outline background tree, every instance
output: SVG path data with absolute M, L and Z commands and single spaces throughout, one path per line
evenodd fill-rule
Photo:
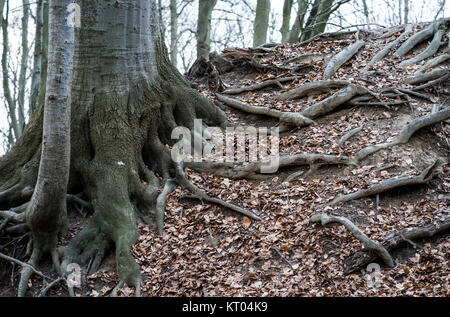
M 199 0 L 198 12 L 197 31 L 197 58 L 203 57 L 208 60 L 210 51 L 211 41 L 211 23 L 212 13 L 216 4 L 217 4 L 217 0 Z
M 266 43 L 267 41 L 267 34 L 269 26 L 269 20 L 271 7 L 270 0 L 258 0 L 257 2 L 256 13 L 254 23 L 253 48 Z

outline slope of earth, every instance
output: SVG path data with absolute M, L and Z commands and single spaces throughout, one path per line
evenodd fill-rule
M 364 246 L 342 225 L 323 225 L 311 222 L 311 216 L 321 213 L 346 217 L 371 239 L 381 244 L 388 235 L 406 228 L 421 226 L 440 219 L 447 219 L 450 211 L 449 123 L 447 119 L 420 129 L 404 144 L 387 147 L 350 164 L 313 164 L 310 168 L 304 164 L 283 167 L 274 175 L 252 175 L 244 179 L 234 179 L 188 170 L 190 180 L 210 194 L 253 211 L 261 217 L 263 221 L 253 221 L 217 206 L 193 200 L 180 188 L 169 195 L 164 232 L 161 237 L 144 225 L 139 226 L 141 236 L 133 251 L 144 275 L 143 296 L 450 296 L 450 236 L 446 230 L 430 238 L 406 241 L 391 253 L 396 266 L 389 268 L 380 260 L 376 260 L 380 271 L 372 271 L 367 265 L 346 275 L 345 260 Z M 382 59 L 371 66 L 367 66 L 376 53 L 403 35 L 401 28 L 322 35 L 306 43 L 289 44 L 251 49 L 227 49 L 221 56 L 231 66 L 229 71 L 192 78 L 193 86 L 227 112 L 230 122 L 237 126 L 274 127 L 279 123 L 277 119 L 236 110 L 219 101 L 221 96 L 282 112 L 300 113 L 342 91 L 343 87 L 334 87 L 295 98 L 279 98 L 284 94 L 311 83 L 324 80 L 324 72 L 333 57 L 360 38 L 366 43 L 329 78 L 367 89 L 371 94 L 362 94 L 339 104 L 330 111 L 313 118 L 313 124 L 286 129 L 280 136 L 280 155 L 317 154 L 353 158 L 363 149 L 369 146 L 393 141 L 413 121 L 450 106 L 449 77 L 422 89 L 407 83 L 429 60 L 447 53 L 448 35 L 441 38 L 446 45 L 425 60 L 401 67 L 401 62 L 418 55 L 430 45 L 432 38 L 421 41 L 406 56 L 398 57 L 393 54 L 400 45 L 430 25 L 424 24 L 417 26 Z M 333 199 L 395 178 L 416 176 L 435 163 L 432 178 L 420 185 L 400 187 L 359 199 L 332 204 Z M 112 255 L 104 261 L 100 271 L 85 278 L 84 288 L 75 290 L 76 296 L 107 296 L 118 281 Z M 227 95 L 227 89 L 244 87 L 286 77 L 296 77 L 264 88 Z M 71 235 L 85 222 L 74 211 L 71 221 Z M 48 292 L 50 296 L 68 295 L 62 283 Z M 426 72 L 450 69 L 449 59 Z M 42 288 L 41 280 L 38 276 L 33 282 L 35 294 Z M 133 296 L 133 290 L 126 287 L 119 292 L 120 296 Z M 15 278 L 9 266 L 1 274 Z

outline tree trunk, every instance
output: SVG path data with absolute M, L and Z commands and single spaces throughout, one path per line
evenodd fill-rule
M 258 0 L 257 3 L 256 14 L 254 22 L 254 30 L 253 43 L 253 47 L 257 47 L 261 45 L 266 43 L 267 39 L 267 33 L 269 24 L 270 10 L 271 7 L 270 0 Z
M 199 0 L 197 30 L 197 58 L 204 57 L 207 61 L 209 58 L 211 39 L 210 40 L 212 12 L 218 0 Z
M 48 56 L 49 34 L 49 9 L 48 2 L 44 0 L 43 7 L 43 20 L 41 48 L 42 53 L 41 56 L 41 70 L 39 82 L 39 90 L 38 94 L 37 107 L 43 105 L 45 101 L 48 64 Z
M 280 31 L 282 35 L 282 43 L 286 43 L 288 40 L 289 33 L 290 29 L 291 13 L 292 13 L 293 0 L 285 0 L 283 8 L 283 19 L 282 26 Z
M 51 0 L 49 10 L 49 66 L 43 124 L 43 135 L 42 150 L 37 181 L 32 198 L 26 210 L 26 222 L 31 230 L 33 241 L 33 251 L 30 261 L 31 266 L 37 266 L 43 252 L 51 253 L 54 265 L 60 274 L 59 260 L 56 249 L 58 240 L 58 233 L 65 227 L 66 211 L 66 196 L 69 177 L 70 157 L 70 87 L 71 67 L 73 56 L 74 30 L 66 21 L 66 11 L 72 0 Z M 19 286 L 19 296 L 23 296 L 31 273 L 30 268 L 24 268 Z
M 319 7 L 319 11 L 314 21 L 313 29 L 311 35 L 311 37 L 315 36 L 315 35 L 323 33 L 326 29 L 327 23 L 332 12 L 332 11 L 334 0 L 322 0 Z
M 300 35 L 303 31 L 304 22 L 307 11 L 309 4 L 307 0 L 298 0 L 298 3 L 297 16 L 293 26 L 289 34 L 288 42 L 290 43 L 294 43 L 299 41 L 299 37 Z
M 25 124 L 25 97 L 26 85 L 27 81 L 26 79 L 28 67 L 28 57 L 29 53 L 28 38 L 28 32 L 29 10 L 29 0 L 22 0 L 23 9 L 23 13 L 21 27 L 22 25 L 21 44 L 21 60 L 19 77 L 18 106 L 18 117 L 20 129 L 23 131 Z
M 64 258 L 62 269 L 71 263 L 86 263 L 93 258 L 91 272 L 97 269 L 106 250 L 114 245 L 118 271 L 121 281 L 136 287 L 139 295 L 140 275 L 139 268 L 131 254 L 131 247 L 138 239 L 137 224 L 138 219 L 154 226 L 161 210 L 160 191 L 172 177 L 186 183 L 178 165 L 171 160 L 171 154 L 166 144 L 174 145 L 171 134 L 175 127 L 182 126 L 193 131 L 195 118 L 202 118 L 206 124 L 222 126 L 226 119 L 225 114 L 208 100 L 193 90 L 170 62 L 160 29 L 157 0 L 144 1 L 124 0 L 114 3 L 103 1 L 78 0 L 81 10 L 81 28 L 76 32 L 71 90 L 71 156 L 68 192 L 75 194 L 82 192 L 92 205 L 94 213 L 88 225 L 75 237 L 61 254 Z M 33 192 L 38 192 L 36 185 L 42 135 L 43 106 L 33 117 L 24 134 L 15 147 L 0 160 L 0 209 L 18 206 L 29 200 Z M 49 64 L 49 74 L 53 74 L 55 64 Z M 54 93 L 49 90 L 47 95 L 50 101 Z M 57 209 L 59 199 L 50 207 Z M 155 175 L 162 175 L 162 183 Z
M 36 11 L 35 17 L 36 21 L 34 54 L 32 75 L 31 84 L 31 88 L 29 106 L 29 118 L 33 115 L 36 110 L 37 106 L 37 101 L 39 92 L 40 78 L 41 74 L 42 52 L 42 39 L 43 17 L 43 0 L 37 0 Z
M 177 60 L 178 56 L 178 19 L 177 4 L 177 0 L 170 0 L 170 6 L 171 28 L 171 44 L 170 55 L 171 61 L 175 68 L 178 64 Z
M 9 119 L 12 130 L 14 135 L 14 139 L 17 140 L 21 136 L 22 132 L 18 120 L 16 110 L 17 112 L 16 105 L 12 97 L 10 88 L 9 83 L 8 64 L 9 46 L 8 25 L 8 21 L 9 3 L 5 0 L 0 0 L 0 21 L 2 32 L 2 41 L 3 39 L 2 52 L 1 64 L 2 70 L 2 76 L 3 92 L 6 102 Z M 2 13 L 6 10 L 5 14 Z
M 408 24 L 409 22 L 409 6 L 410 8 L 409 0 L 404 0 L 404 17 L 403 22 L 404 24 Z

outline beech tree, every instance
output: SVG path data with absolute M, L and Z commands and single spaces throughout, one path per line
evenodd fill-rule
M 211 23 L 212 13 L 216 4 L 217 4 L 217 0 L 199 0 L 198 12 L 197 31 L 197 58 L 203 57 L 208 60 L 210 51 L 211 41 L 210 34 L 211 36 Z
M 267 39 L 267 35 L 269 24 L 270 11 L 271 7 L 270 0 L 258 0 L 257 2 L 256 13 L 254 23 L 254 29 L 253 46 L 256 47 L 266 43 Z
M 120 286 L 124 283 L 135 287 L 139 295 L 141 277 L 139 268 L 131 254 L 131 247 L 138 239 L 137 220 L 142 221 L 162 231 L 165 197 L 175 181 L 204 199 L 220 204 L 220 200 L 211 198 L 187 180 L 182 165 L 173 163 L 168 145 L 176 143 L 171 138 L 172 130 L 179 125 L 193 130 L 195 118 L 202 118 L 207 125 L 222 126 L 226 123 L 226 115 L 207 99 L 194 91 L 170 62 L 160 29 L 157 2 L 153 0 L 145 1 L 123 0 L 119 2 L 75 1 L 81 8 L 81 28 L 76 31 L 74 46 L 72 79 L 70 87 L 62 87 L 67 83 L 65 68 L 69 61 L 58 55 L 68 43 L 59 41 L 55 28 L 63 29 L 61 18 L 61 4 L 69 0 L 51 0 L 51 32 L 46 106 L 40 105 L 18 142 L 0 161 L 0 210 L 9 210 L 10 219 L 19 223 L 27 223 L 32 232 L 35 250 L 31 262 L 36 263 L 42 252 L 51 252 L 56 267 L 58 261 L 62 261 L 62 272 L 69 263 L 83 264 L 93 259 L 90 271 L 96 271 L 106 251 L 114 247 L 118 273 L 121 279 Z M 42 179 L 44 168 L 57 163 L 61 180 L 57 183 L 64 189 L 63 175 L 70 174 L 66 192 L 84 197 L 92 207 L 94 213 L 89 223 L 70 243 L 68 247 L 58 250 L 58 260 L 55 253 L 55 236 L 64 225 L 64 208 L 59 191 L 47 183 L 49 179 Z M 49 153 L 56 150 L 45 136 L 52 132 L 51 126 L 62 123 L 63 117 L 48 116 L 55 102 L 61 107 L 69 89 L 71 93 L 71 141 L 70 169 Z M 228 204 L 228 208 L 245 213 L 242 208 Z M 48 227 L 44 226 L 43 219 L 52 219 Z M 50 191 L 43 195 L 43 186 L 50 186 Z M 56 132 L 64 134 L 65 128 L 59 127 Z M 59 149 L 59 157 L 68 153 Z M 58 86 L 62 93 L 53 90 Z M 248 212 L 249 217 L 258 218 Z M 21 285 L 27 285 L 23 278 Z

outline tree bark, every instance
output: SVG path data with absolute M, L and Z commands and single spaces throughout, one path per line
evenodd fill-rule
M 283 8 L 283 19 L 282 26 L 280 30 L 280 31 L 282 35 L 282 43 L 286 43 L 288 40 L 289 33 L 290 29 L 290 25 L 292 9 L 293 5 L 293 0 L 285 0 Z
M 36 110 L 37 106 L 37 98 L 38 100 L 40 82 L 42 57 L 43 54 L 42 49 L 42 40 L 43 18 L 43 0 L 38 0 L 36 6 L 35 20 L 36 20 L 34 52 L 33 66 L 31 84 L 31 88 L 29 106 L 29 118 L 33 115 Z
M 209 125 L 222 126 L 226 120 L 225 114 L 207 99 L 190 88 L 189 84 L 170 62 L 161 32 L 156 0 L 141 1 L 127 0 L 113 3 L 104 1 L 76 0 L 81 9 L 81 28 L 77 30 L 74 48 L 72 81 L 70 86 L 71 96 L 71 141 L 70 170 L 70 176 L 67 190 L 69 194 L 83 193 L 91 205 L 94 213 L 88 224 L 60 254 L 63 258 L 62 269 L 71 263 L 85 264 L 92 258 L 91 271 L 96 271 L 104 254 L 113 245 L 115 249 L 117 268 L 121 281 L 135 287 L 138 295 L 141 280 L 139 267 L 131 255 L 131 247 L 138 238 L 137 221 L 143 221 L 156 227 L 156 218 L 161 219 L 161 208 L 165 201 L 159 190 L 166 187 L 167 181 L 175 177 L 185 186 L 190 182 L 179 171 L 180 167 L 172 161 L 170 150 L 166 145 L 174 145 L 171 135 L 174 128 L 182 126 L 194 131 L 194 119 L 199 118 Z M 42 142 L 42 125 L 48 110 L 40 106 L 19 141 L 0 161 L 0 211 L 27 203 L 34 193 L 30 208 L 34 205 L 33 200 L 42 192 L 38 178 L 39 164 L 41 157 L 41 147 L 48 146 L 47 141 Z M 50 89 L 55 82 L 52 78 L 66 62 L 55 63 L 49 63 L 48 102 L 58 102 L 62 93 L 57 94 Z M 60 196 L 53 195 L 55 199 L 45 209 L 61 211 Z M 59 213 L 55 211 L 51 228 L 57 227 Z M 42 160 L 56 163 L 42 151 Z M 44 233 L 35 235 L 37 240 L 44 239 Z M 52 149 L 53 154 L 60 153 L 64 149 Z M 31 211 L 28 224 L 34 226 Z M 155 175 L 162 175 L 162 183 Z
M 198 14 L 197 31 L 197 59 L 203 57 L 207 60 L 209 60 L 210 47 L 211 41 L 210 37 L 211 35 L 211 25 L 212 13 L 217 2 L 217 0 L 199 0 Z
M 257 3 L 256 14 L 254 22 L 254 30 L 253 43 L 253 47 L 257 47 L 261 45 L 266 43 L 267 39 L 267 33 L 269 24 L 269 20 L 271 7 L 270 0 L 258 0 Z
M 70 91 L 71 67 L 73 56 L 74 30 L 67 24 L 66 11 L 72 0 L 50 0 L 49 17 L 49 68 L 47 86 L 47 94 L 45 102 L 42 143 L 42 151 L 37 180 L 33 195 L 26 211 L 26 221 L 31 231 L 33 239 L 33 253 L 30 260 L 32 266 L 37 266 L 42 253 L 47 252 L 51 253 L 54 265 L 59 273 L 60 271 L 59 261 L 56 249 L 58 240 L 58 233 L 65 228 L 66 210 L 66 197 L 70 166 Z M 19 296 L 23 296 L 27 285 L 30 272 L 28 268 L 23 268 L 19 289 Z
M 175 68 L 179 64 L 177 63 L 178 53 L 178 19 L 177 4 L 177 0 L 170 0 L 170 7 L 171 35 L 171 42 L 170 57 L 171 61 Z

